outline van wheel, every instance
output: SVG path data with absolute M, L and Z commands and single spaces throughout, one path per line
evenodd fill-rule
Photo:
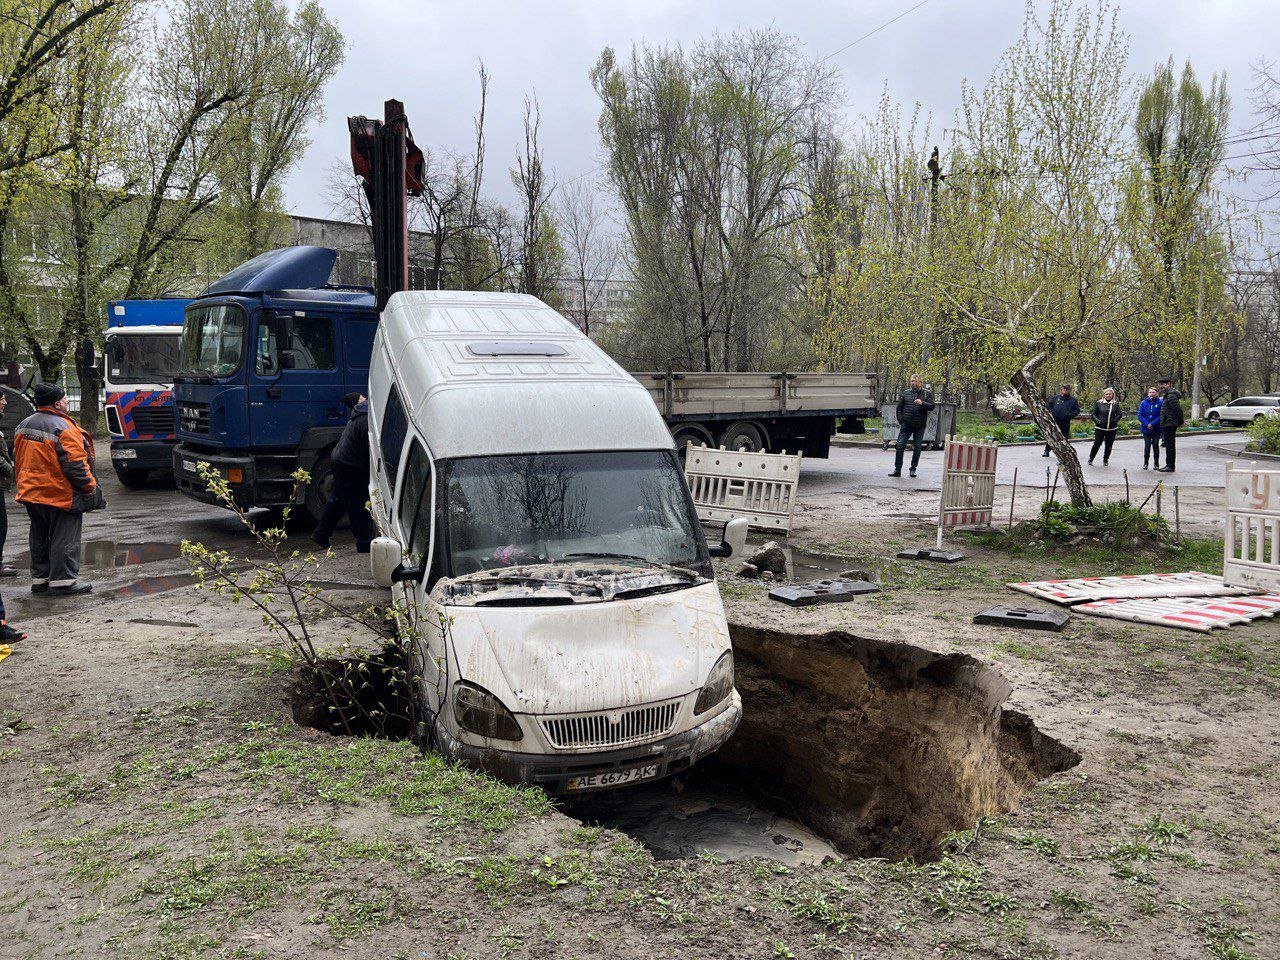
M 720 437 L 720 445 L 727 449 L 742 452 L 759 452 L 764 450 L 766 446 L 766 440 L 764 432 L 760 426 L 752 422 L 746 421 L 738 421 L 729 425 L 722 433 Z
M 116 466 L 114 470 L 121 484 L 128 489 L 134 490 L 143 488 L 146 484 L 150 471 L 145 469 L 131 468 Z
M 318 522 L 333 490 L 332 462 L 327 454 L 320 457 L 309 470 L 310 480 L 304 491 L 304 504 L 306 512 L 312 522 Z

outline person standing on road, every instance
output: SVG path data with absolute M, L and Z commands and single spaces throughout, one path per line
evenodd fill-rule
M 1121 417 L 1121 408 L 1115 398 L 1115 391 L 1109 387 L 1103 391 L 1101 399 L 1095 403 L 1091 415 L 1095 428 L 1094 439 L 1088 459 L 1089 464 L 1092 465 L 1100 447 L 1103 451 L 1103 465 L 1107 465 L 1112 451 Z
M 1138 417 L 1144 442 L 1144 453 L 1143 470 L 1149 469 L 1149 461 L 1154 460 L 1154 468 L 1160 471 L 1160 461 L 1161 417 L 1162 401 L 1156 388 L 1152 386 L 1138 408 Z
M 935 407 L 933 395 L 924 385 L 921 375 L 912 374 L 908 387 L 901 395 L 896 408 L 899 431 L 896 445 L 895 468 L 888 476 L 900 478 L 907 441 L 911 441 L 913 450 L 909 476 L 916 476 L 929 414 Z
M 3 562 L 3 554 L 7 539 L 8 525 L 6 492 L 13 489 L 16 478 L 15 470 L 7 439 L 0 430 L 0 577 L 11 577 L 17 574 L 17 569 Z M 8 397 L 0 391 L 0 418 L 8 407 Z M 0 604 L 0 622 L 3 617 L 2 604 Z
M 105 497 L 94 475 L 95 459 L 92 438 L 70 416 L 65 390 L 53 384 L 39 383 L 32 391 L 37 411 L 22 421 L 15 433 L 16 500 L 25 505 L 30 519 L 30 546 L 33 594 L 66 595 L 87 594 L 93 585 L 79 580 L 83 513 L 106 507 Z
M 1063 436 L 1069 441 L 1071 436 L 1071 425 L 1073 420 L 1081 415 L 1081 411 L 1078 399 L 1073 393 L 1073 388 L 1071 384 L 1063 383 L 1060 394 L 1053 399 L 1049 406 L 1050 413 Z M 1042 456 L 1047 458 L 1050 454 L 1050 445 L 1046 443 Z
M 1159 382 L 1162 403 L 1160 425 L 1162 440 L 1165 452 L 1165 466 L 1155 468 L 1161 472 L 1176 472 L 1176 431 L 1186 422 L 1181 403 L 1181 393 L 1173 387 L 1171 378 L 1162 378 Z
M 369 459 L 367 409 L 366 397 L 358 394 L 348 394 L 346 399 L 353 401 L 349 420 L 331 455 L 333 490 L 320 520 L 312 534 L 312 540 L 326 550 L 330 545 L 331 537 L 343 513 L 347 516 L 355 539 L 357 552 L 369 553 L 373 524 L 368 509 L 370 464 Z

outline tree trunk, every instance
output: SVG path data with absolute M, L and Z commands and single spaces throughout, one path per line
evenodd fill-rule
M 1072 506 L 1087 507 L 1092 505 L 1080 463 L 1073 447 L 1059 429 L 1032 377 L 1035 371 L 1046 359 L 1045 354 L 1041 353 L 1028 360 L 1010 380 L 1011 384 L 1018 392 L 1051 449 L 1056 454 L 1061 474 L 1071 498 Z

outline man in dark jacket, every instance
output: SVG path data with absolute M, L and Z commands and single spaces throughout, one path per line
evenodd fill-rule
M 369 464 L 367 406 L 365 397 L 357 393 L 350 393 L 344 398 L 351 410 L 350 418 L 331 454 L 333 488 L 320 520 L 312 534 L 313 541 L 327 549 L 336 526 L 344 513 L 348 518 L 356 543 L 357 552 L 368 553 L 374 529 L 367 506 L 369 495 Z
M 1186 422 L 1181 403 L 1181 393 L 1172 384 L 1171 378 L 1162 378 L 1159 382 L 1162 399 L 1160 422 L 1162 437 L 1162 444 L 1165 450 L 1165 466 L 1155 468 L 1161 472 L 1176 472 L 1176 431 Z
M 1065 438 L 1070 440 L 1072 420 L 1080 416 L 1081 410 L 1078 399 L 1073 393 L 1073 388 L 1071 384 L 1063 384 L 1059 395 L 1050 402 L 1049 409 L 1052 417 Z M 1050 446 L 1046 443 L 1042 456 L 1047 458 L 1050 454 Z
M 929 412 L 935 408 L 934 395 L 924 387 L 922 377 L 918 374 L 913 374 L 910 379 L 909 386 L 901 395 L 896 408 L 899 430 L 896 446 L 895 467 L 889 476 L 900 477 L 908 439 L 914 444 L 909 476 L 915 477 L 921 453 Z

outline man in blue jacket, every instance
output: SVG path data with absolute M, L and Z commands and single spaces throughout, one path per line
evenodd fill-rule
M 1066 383 L 1062 385 L 1060 394 L 1053 399 L 1049 405 L 1050 412 L 1055 422 L 1065 438 L 1069 441 L 1071 436 L 1071 424 L 1074 419 L 1080 416 L 1081 410 L 1077 397 L 1073 395 L 1073 388 L 1071 384 Z M 1046 443 L 1042 456 L 1047 458 L 1050 454 L 1050 446 Z
M 1148 391 L 1147 397 L 1141 401 L 1137 413 L 1144 442 L 1144 455 L 1143 470 L 1149 469 L 1149 461 L 1154 460 L 1154 468 L 1160 471 L 1160 453 L 1162 400 L 1157 389 L 1153 386 Z

